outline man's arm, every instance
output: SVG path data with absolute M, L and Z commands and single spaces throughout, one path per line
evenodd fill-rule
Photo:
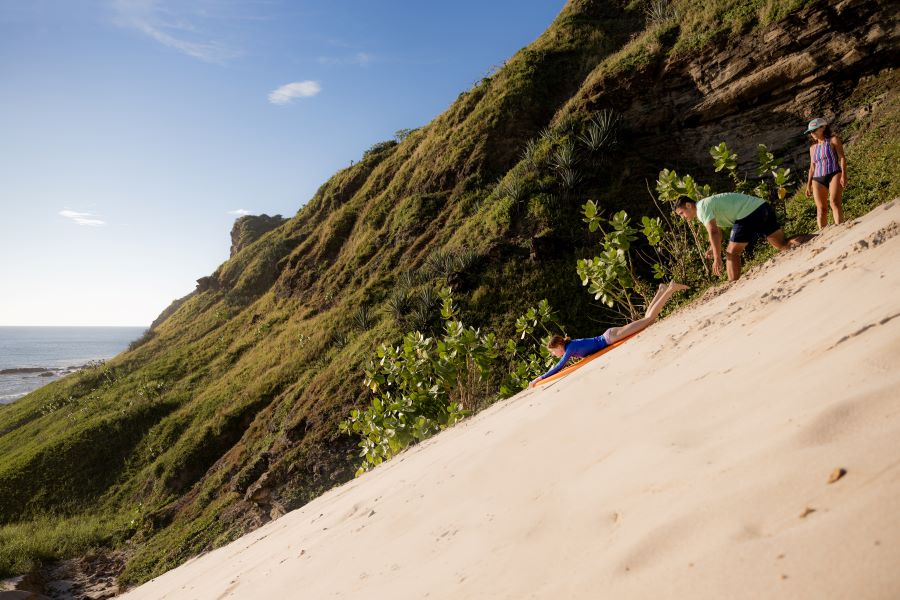
M 720 275 L 723 266 L 722 253 L 722 234 L 721 230 L 718 226 L 715 219 L 712 219 L 705 224 L 707 229 L 710 245 L 710 250 L 713 260 L 713 266 L 712 270 L 715 275 Z

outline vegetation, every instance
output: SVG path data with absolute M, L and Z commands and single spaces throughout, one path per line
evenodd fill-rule
M 713 187 L 767 184 L 767 198 L 780 204 L 778 188 L 785 188 L 783 215 L 789 234 L 813 229 L 815 210 L 802 194 L 786 192 L 797 184 L 795 165 L 765 156 L 766 172 L 747 171 L 723 149 L 719 174 L 687 156 L 648 155 L 632 143 L 643 124 L 616 102 L 623 88 L 669 75 L 649 67 L 714 44 L 736 28 L 743 33 L 797 11 L 797 1 L 689 3 L 673 0 L 678 18 L 648 24 L 642 1 L 626 7 L 578 0 L 569 3 L 545 34 L 465 92 L 435 121 L 370 147 L 356 164 L 335 174 L 295 216 L 263 234 L 241 237 L 233 255 L 124 354 L 52 383 L 0 410 L 0 573 L 23 573 L 48 561 L 126 544 L 130 554 L 122 582 L 136 584 L 238 535 L 354 476 L 363 449 L 367 467 L 524 385 L 550 362 L 541 343 L 550 330 L 588 336 L 631 315 L 656 277 L 674 277 L 693 285 L 696 294 L 713 283 L 699 253 L 706 240 L 666 210 L 668 193 L 704 193 L 700 183 L 674 172 L 693 173 Z M 844 198 L 849 219 L 900 193 L 894 174 L 900 137 L 895 76 L 878 75 L 847 99 L 843 114 L 865 106 L 867 115 L 846 131 L 850 186 Z M 642 161 L 651 163 L 650 180 L 662 168 L 657 199 L 647 191 L 643 176 L 627 170 Z M 614 272 L 600 277 L 595 264 L 578 276 L 576 260 L 599 255 Z M 768 251 L 760 246 L 750 260 L 764 260 Z M 356 436 L 339 433 L 342 420 Z
M 529 381 L 543 372 L 553 359 L 545 347 L 549 335 L 538 339 L 535 334 L 538 328 L 548 335 L 547 324 L 556 324 L 549 304 L 544 300 L 517 319 L 517 337 L 501 344 L 494 333 L 484 333 L 457 320 L 459 312 L 448 287 L 440 291 L 444 332 L 439 338 L 428 337 L 420 331 L 408 332 L 398 346 L 382 344 L 366 368 L 365 384 L 375 395 L 369 407 L 363 410 L 353 409 L 348 419 L 340 423 L 341 432 L 359 435 L 360 456 L 363 460 L 357 475 L 387 460 L 413 443 L 427 438 L 482 408 L 499 394 L 508 397 L 526 387 Z M 524 349 L 518 342 L 527 339 L 529 343 Z M 507 373 L 501 380 L 497 375 Z

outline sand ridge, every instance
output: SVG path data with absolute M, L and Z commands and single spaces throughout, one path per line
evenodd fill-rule
M 266 598 L 900 598 L 900 424 L 900 201 L 878 208 L 861 220 L 830 228 L 808 245 L 779 255 L 731 285 L 657 323 L 628 344 L 554 384 L 521 393 L 230 544 L 195 559 L 124 595 L 128 600 Z M 829 484 L 835 468 L 847 473 Z

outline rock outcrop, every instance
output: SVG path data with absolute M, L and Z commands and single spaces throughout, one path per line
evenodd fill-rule
M 817 3 L 748 34 L 729 34 L 726 39 L 692 55 L 667 58 L 664 45 L 655 49 L 655 61 L 646 71 L 592 75 L 570 104 L 571 112 L 590 111 L 611 107 L 620 112 L 623 131 L 619 154 L 632 182 L 654 181 L 660 169 L 660 157 L 667 157 L 671 169 L 692 169 L 711 164 L 707 149 L 725 139 L 747 168 L 755 161 L 757 143 L 765 143 L 777 156 L 784 156 L 794 172 L 804 172 L 808 164 L 806 139 L 803 133 L 808 119 L 823 116 L 833 123 L 845 142 L 853 140 L 848 127 L 859 118 L 873 98 L 860 94 L 859 103 L 848 102 L 855 92 L 878 78 L 887 77 L 900 61 L 900 22 L 896 18 L 896 5 L 885 0 L 847 0 L 831 3 Z
M 279 215 L 270 216 L 262 213 L 262 215 L 248 215 L 240 217 L 236 219 L 231 232 L 231 240 L 230 257 L 233 257 L 244 248 L 256 241 L 263 235 L 281 225 L 288 220 Z

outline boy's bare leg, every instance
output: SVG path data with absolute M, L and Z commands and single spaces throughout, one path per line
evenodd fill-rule
M 655 295 L 651 301 L 647 305 L 647 309 L 645 313 L 645 317 L 650 315 L 650 311 L 651 307 L 655 304 L 666 290 L 668 286 L 667 284 L 659 284 L 658 289 Z
M 647 316 L 643 318 L 620 327 L 608 329 L 605 335 L 607 342 L 611 344 L 646 328 L 653 323 L 658 316 L 664 306 L 675 292 L 689 288 L 686 286 L 677 282 L 672 282 L 666 286 L 664 291 L 660 294 L 648 308 Z

